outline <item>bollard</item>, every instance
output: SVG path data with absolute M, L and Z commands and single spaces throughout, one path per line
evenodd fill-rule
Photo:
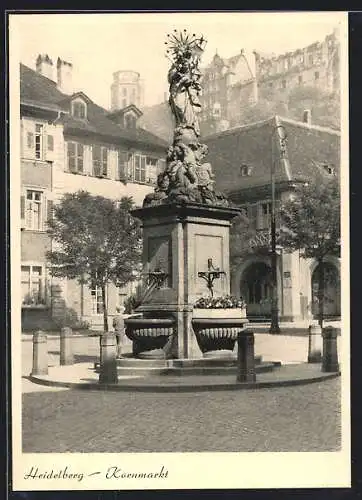
M 72 347 L 72 329 L 69 327 L 62 327 L 60 334 L 60 365 L 74 365 L 74 359 Z
M 308 352 L 308 363 L 320 363 L 322 360 L 322 330 L 320 325 L 309 325 Z
M 116 338 L 114 333 L 108 332 L 104 332 L 100 339 L 100 366 L 99 383 L 104 384 L 115 384 L 118 382 L 117 363 L 116 359 L 117 353 Z
M 33 365 L 31 375 L 48 375 L 48 363 L 47 340 L 47 336 L 40 329 L 33 334 Z
M 323 329 L 323 349 L 322 368 L 322 372 L 338 372 L 339 370 L 338 356 L 337 347 L 337 331 L 333 326 L 328 326 Z
M 237 362 L 237 382 L 255 382 L 256 380 L 255 368 L 254 349 L 254 332 L 251 328 L 238 332 L 238 336 L 237 343 L 238 341 Z

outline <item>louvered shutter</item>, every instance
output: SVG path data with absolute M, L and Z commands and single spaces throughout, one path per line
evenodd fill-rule
M 21 229 L 24 229 L 25 227 L 25 195 L 22 195 L 20 198 L 20 204 L 21 222 Z
M 25 158 L 29 158 L 34 159 L 35 157 L 35 125 L 33 122 L 25 121 L 23 123 L 23 132 L 24 136 L 23 145 L 23 155 Z
M 104 147 L 102 147 L 101 151 L 102 169 L 102 175 L 105 177 L 109 176 L 108 175 L 108 149 Z
M 45 222 L 49 221 L 53 216 L 53 200 L 49 200 L 49 198 L 46 203 L 46 217 Z M 44 228 L 47 229 L 47 227 Z
M 50 134 L 47 134 L 46 139 L 46 160 L 49 161 L 54 161 L 54 136 Z
M 120 151 L 118 151 L 118 179 L 124 182 L 127 180 L 128 166 L 128 153 Z
M 248 212 L 247 210 L 250 226 L 251 229 L 256 229 L 257 227 L 257 206 L 256 204 L 252 204 L 248 206 Z
M 79 172 L 83 173 L 84 169 L 84 148 L 83 144 L 77 143 L 76 146 L 76 161 L 77 163 L 76 168 L 77 172 Z

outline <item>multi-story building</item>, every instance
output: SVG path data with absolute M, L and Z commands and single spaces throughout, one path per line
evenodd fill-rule
M 316 42 L 304 48 L 278 55 L 269 55 L 254 51 L 252 55 L 242 51 L 237 55 L 226 60 L 216 54 L 209 65 L 203 71 L 204 77 L 202 102 L 203 108 L 200 114 L 200 122 L 202 133 L 206 135 L 227 129 L 230 127 L 242 124 L 245 110 L 257 103 L 262 98 L 271 100 L 276 99 L 281 100 L 286 99 L 291 90 L 302 86 L 317 87 L 332 92 L 338 92 L 340 84 L 339 80 L 340 66 L 340 47 L 337 32 L 333 32 L 320 42 Z
M 134 105 L 139 108 L 143 108 L 144 98 L 144 84 L 138 72 L 121 70 L 113 73 L 113 82 L 111 86 L 111 110 L 114 111 L 125 108 L 130 105 Z
M 334 175 L 339 176 L 340 154 L 340 132 L 329 129 L 278 117 L 215 134 L 203 139 L 209 148 L 208 160 L 212 165 L 215 173 L 217 189 L 224 191 L 235 204 L 244 208 L 249 219 L 254 235 L 231 277 L 233 294 L 244 297 L 247 303 L 248 316 L 270 317 L 271 307 L 272 280 L 270 246 L 271 180 L 272 168 L 274 170 L 277 224 L 279 204 L 290 197 L 296 184 L 308 182 L 322 182 Z M 292 321 L 311 318 L 316 312 L 317 288 L 317 262 L 312 259 L 303 259 L 298 252 L 288 253 L 282 248 L 277 248 L 277 281 L 278 299 L 280 314 L 283 320 Z M 327 316 L 340 316 L 340 263 L 338 258 L 330 256 L 326 261 L 326 289 L 325 312 Z M 283 146 L 276 131 L 281 125 L 287 136 L 285 156 L 281 155 Z
M 48 56 L 39 56 L 35 71 L 24 65 L 20 65 L 21 151 L 21 258 L 22 315 L 24 328 L 49 324 L 52 319 L 71 315 L 79 319 L 85 320 L 96 326 L 102 324 L 101 290 L 92 290 L 71 280 L 62 280 L 51 277 L 46 260 L 46 252 L 51 249 L 53 244 L 46 232 L 46 222 L 53 203 L 57 203 L 64 193 L 77 191 L 83 189 L 95 195 L 100 195 L 116 200 L 124 196 L 132 196 L 137 206 L 141 204 L 144 197 L 155 185 L 158 172 L 163 170 L 167 143 L 137 125 L 141 111 L 133 104 L 118 111 L 110 112 L 95 104 L 84 92 L 71 93 L 71 64 L 58 59 L 56 81 L 53 80 L 52 61 Z M 109 284 L 108 291 L 108 307 L 111 316 L 130 290 L 120 290 Z

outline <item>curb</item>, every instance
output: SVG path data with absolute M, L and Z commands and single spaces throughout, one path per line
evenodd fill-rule
M 257 389 L 303 385 L 319 382 L 339 377 L 341 372 L 333 372 L 331 373 L 322 373 L 314 377 L 295 379 L 289 379 L 271 381 L 241 382 L 217 384 L 185 385 L 168 384 L 168 385 L 157 384 L 153 385 L 141 385 L 129 383 L 124 385 L 118 384 L 101 384 L 93 382 L 89 383 L 64 382 L 51 380 L 46 380 L 34 375 L 30 375 L 26 378 L 35 384 L 49 386 L 83 390 L 119 392 L 149 392 L 156 393 L 179 392 L 193 392 L 241 390 L 250 389 Z

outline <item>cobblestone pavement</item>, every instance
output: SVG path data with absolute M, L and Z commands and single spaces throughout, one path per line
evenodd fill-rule
M 337 450 L 340 445 L 340 378 L 304 386 L 255 390 L 177 394 L 117 393 L 78 391 L 43 392 L 23 394 L 23 452 L 164 452 L 225 452 L 330 451 Z

